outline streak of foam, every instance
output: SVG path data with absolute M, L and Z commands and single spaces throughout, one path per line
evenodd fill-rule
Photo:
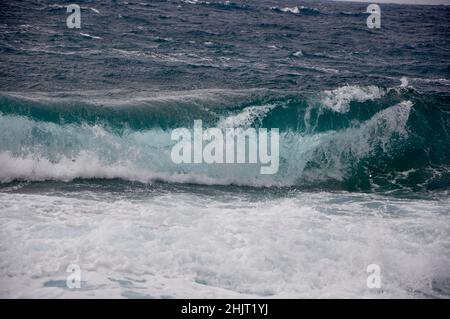
M 85 37 L 93 39 L 102 39 L 102 38 L 98 36 L 94 36 L 86 33 L 82 33 L 80 32 L 79 34 Z
M 350 102 L 354 101 L 361 102 L 378 99 L 385 95 L 385 90 L 376 86 L 371 86 L 363 87 L 352 85 L 347 85 L 333 90 L 324 91 L 321 100 L 323 106 L 337 112 L 341 113 L 345 113 L 349 111 L 350 107 Z
M 252 125 L 257 120 L 261 121 L 267 114 L 269 112 L 275 108 L 278 104 L 268 104 L 260 106 L 253 106 L 244 108 L 239 114 L 231 115 L 219 121 L 218 127 L 222 128 L 233 127 L 241 127 L 246 128 Z

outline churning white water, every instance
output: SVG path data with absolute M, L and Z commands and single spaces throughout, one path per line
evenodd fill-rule
M 95 191 L 32 193 L 19 193 L 13 188 L 0 193 L 0 297 L 68 298 L 81 297 L 207 298 L 224 297 L 242 298 L 361 297 L 376 298 L 399 297 L 450 297 L 450 200 L 447 193 L 435 199 L 404 199 L 370 194 L 321 192 L 317 193 L 297 192 L 255 199 L 252 194 L 205 188 L 197 193 L 193 185 L 193 191 L 159 192 L 130 196 Z M 81 289 L 69 289 L 66 284 L 67 266 L 75 263 L 81 268 Z M 378 264 L 381 270 L 381 289 L 370 289 L 367 285 L 367 265 Z

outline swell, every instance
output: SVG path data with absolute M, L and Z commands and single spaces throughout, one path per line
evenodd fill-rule
M 188 183 L 229 185 L 296 187 L 319 189 L 337 189 L 374 191 L 447 189 L 450 185 L 450 138 L 449 134 L 450 118 L 449 97 L 441 94 L 423 94 L 406 85 L 394 88 L 346 86 L 311 94 L 286 93 L 262 90 L 242 91 L 203 91 L 156 94 L 130 98 L 121 93 L 117 96 L 93 93 L 83 97 L 64 94 L 56 96 L 9 93 L 0 97 L 0 163 L 0 182 L 7 183 L 14 181 L 57 180 L 69 181 L 78 178 L 116 178 L 144 182 L 161 181 Z M 177 127 L 192 127 L 194 119 L 203 119 L 205 127 L 263 127 L 280 129 L 280 168 L 276 175 L 261 175 L 258 164 L 206 164 L 176 165 L 171 161 L 170 152 L 174 143 L 170 138 L 171 129 Z
M 156 128 L 167 129 L 191 125 L 194 119 L 202 118 L 204 122 L 213 124 L 219 117 L 218 112 L 231 106 L 237 108 L 254 103 L 259 100 L 266 101 L 272 98 L 262 90 L 231 91 L 219 90 L 199 90 L 179 92 L 136 92 L 130 93 L 119 91 L 68 92 L 55 94 L 34 92 L 30 93 L 5 92 L 0 94 L 0 112 L 5 115 L 13 115 L 24 116 L 37 121 L 51 122 L 57 124 L 79 124 L 102 125 L 115 130 L 122 130 L 128 128 L 135 130 L 140 130 Z

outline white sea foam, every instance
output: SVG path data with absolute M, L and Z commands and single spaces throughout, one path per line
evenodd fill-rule
M 400 79 L 401 83 L 400 87 L 403 88 L 405 88 L 409 86 L 409 82 L 407 77 L 403 77 Z
M 120 161 L 111 163 L 107 163 L 98 157 L 96 153 L 82 151 L 73 159 L 62 156 L 55 163 L 44 157 L 39 157 L 35 155 L 29 155 L 22 157 L 16 157 L 8 152 L 0 153 L 0 182 L 5 183 L 15 180 L 35 181 L 56 180 L 68 182 L 77 178 L 90 179 L 120 179 L 145 183 L 151 183 L 157 181 L 162 181 L 176 183 L 184 183 L 208 185 L 229 185 L 237 181 L 226 176 L 218 177 L 211 177 L 199 172 L 194 171 L 184 173 L 182 172 L 178 173 L 175 169 L 164 172 L 159 172 L 137 167 L 132 161 Z M 256 186 L 257 181 L 253 181 Z
M 321 12 L 319 10 L 315 8 L 311 8 L 303 6 L 297 7 L 299 6 L 296 6 L 292 7 L 272 7 L 269 9 L 276 11 L 278 11 L 286 13 L 299 14 L 303 12 L 315 14 L 317 14 Z
M 101 39 L 101 37 L 97 36 L 95 36 L 85 33 L 80 32 L 79 34 L 85 37 L 91 38 L 94 39 Z
M 189 4 L 196 4 L 200 1 L 196 0 L 182 0 L 182 2 Z
M 285 198 L 254 201 L 232 195 L 206 196 L 194 193 L 172 192 L 132 199 L 111 194 L 102 200 L 93 193 L 90 200 L 79 198 L 77 193 L 44 195 L 0 193 L 0 296 L 10 298 L 86 298 L 101 297 L 124 298 L 259 298 L 263 297 L 286 298 L 318 297 L 373 298 L 449 297 L 448 272 L 450 264 L 450 253 L 447 245 L 450 228 L 448 211 L 449 199 L 444 197 L 441 201 L 403 200 L 366 194 L 330 193 L 300 193 Z M 74 263 L 81 267 L 81 289 L 66 289 L 67 266 Z M 381 289 L 368 290 L 366 267 L 375 263 L 381 267 Z
M 300 12 L 300 10 L 298 6 L 293 6 L 295 7 L 285 7 L 281 8 L 277 7 L 271 7 L 271 10 L 274 10 L 283 12 L 288 13 L 299 14 Z
M 307 130 L 313 130 L 318 124 L 319 116 L 325 112 L 330 110 L 339 113 L 346 113 L 350 111 L 351 102 L 364 102 L 370 100 L 375 100 L 381 98 L 386 94 L 386 90 L 383 89 L 376 86 L 368 86 L 364 87 L 353 85 L 347 85 L 331 90 L 326 90 L 320 93 L 319 96 L 316 96 L 309 101 L 308 106 L 305 112 L 304 121 Z M 311 115 L 313 111 L 317 112 L 315 124 L 311 116 Z
M 385 95 L 385 90 L 376 86 L 370 86 L 362 87 L 354 85 L 346 85 L 333 90 L 327 90 L 323 92 L 321 100 L 322 105 L 336 112 L 345 113 L 349 111 L 350 107 L 350 102 L 354 101 L 361 102 L 378 99 Z
M 264 105 L 247 107 L 245 108 L 237 114 L 234 114 L 220 120 L 217 126 L 221 128 L 236 127 L 241 127 L 245 128 L 250 126 L 256 122 L 254 121 L 261 121 L 267 114 L 269 112 L 275 108 L 278 104 L 266 104 Z

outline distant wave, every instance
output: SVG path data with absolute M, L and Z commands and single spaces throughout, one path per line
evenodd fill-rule
M 79 32 L 81 33 L 78 33 L 84 37 L 90 38 L 93 39 L 100 39 L 102 38 L 98 36 L 94 36 L 86 33 Z
M 248 9 L 248 6 L 244 4 L 241 4 L 230 1 L 219 2 L 215 2 L 196 0 L 181 0 L 183 3 L 197 5 L 205 5 L 218 8 L 221 9 Z
M 317 15 L 321 14 L 320 10 L 316 8 L 313 8 L 301 6 L 296 6 L 292 7 L 271 7 L 270 10 L 286 13 L 298 14 L 313 15 Z

